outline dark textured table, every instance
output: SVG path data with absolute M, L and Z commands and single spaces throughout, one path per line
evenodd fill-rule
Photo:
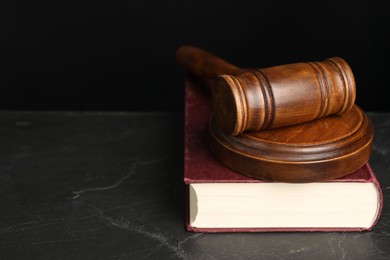
M 390 259 L 390 113 L 367 113 L 374 123 L 375 131 L 373 150 L 370 163 L 381 183 L 384 196 L 384 207 L 379 221 L 371 232 L 336 233 L 246 233 L 204 234 L 187 232 L 184 227 L 184 184 L 182 180 L 183 168 L 183 115 L 166 113 L 29 112 L 2 111 L 0 115 L 0 259 L 369 259 Z

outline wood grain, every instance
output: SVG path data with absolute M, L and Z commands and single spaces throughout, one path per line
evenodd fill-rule
M 215 118 L 221 129 L 228 135 L 237 135 L 246 131 L 262 130 L 283 127 L 307 122 L 334 114 L 341 114 L 350 110 L 355 103 L 356 93 L 356 86 L 353 73 L 347 62 L 339 57 L 333 57 L 321 62 L 302 62 L 259 69 L 248 69 L 240 68 L 208 52 L 194 46 L 183 46 L 176 52 L 176 61 L 186 70 L 201 77 L 216 80 L 211 93 Z
M 295 183 L 324 181 L 345 176 L 358 169 L 369 160 L 374 133 L 372 123 L 363 111 L 356 104 L 350 111 L 339 115 L 330 116 L 306 123 L 282 128 L 260 131 L 248 132 L 235 136 L 226 135 L 217 125 L 214 116 L 211 120 L 209 127 L 209 146 L 213 155 L 226 166 L 240 173 L 254 178 L 263 180 Z
M 346 176 L 363 166 L 370 158 L 374 133 L 372 123 L 364 112 L 355 103 L 355 82 L 349 66 L 343 59 L 336 57 L 320 62 L 304 62 L 254 70 L 241 70 L 204 52 L 198 53 L 199 49 L 186 49 L 194 64 L 186 67 L 199 78 L 198 82 L 213 89 L 209 97 L 213 104 L 213 111 L 210 118 L 208 137 L 209 148 L 213 156 L 225 166 L 241 174 L 257 179 L 280 182 L 300 183 L 326 181 Z M 244 129 L 246 125 L 257 124 L 256 130 L 234 132 L 224 128 L 221 119 L 229 121 L 232 126 L 241 121 L 239 129 Z M 230 69 L 232 74 L 217 75 L 216 80 L 209 80 L 219 72 L 215 67 Z M 240 113 L 234 110 L 237 106 L 246 111 L 251 109 L 257 113 L 244 112 L 239 119 Z M 214 65 L 213 72 L 205 72 L 207 66 Z M 192 50 L 199 54 L 195 60 Z M 216 102 L 217 95 L 224 96 Z M 239 105 L 233 104 L 241 98 Z M 179 61 L 183 55 L 179 53 Z M 261 104 L 264 111 L 260 111 Z
M 355 103 L 356 89 L 354 77 L 351 69 L 345 61 L 337 56 L 321 62 L 305 62 L 290 64 L 255 70 L 251 70 L 238 75 L 219 75 L 216 85 L 213 89 L 212 99 L 215 117 L 222 130 L 228 135 L 237 135 L 246 131 L 250 131 L 277 128 L 303 123 L 335 114 L 341 114 L 350 110 Z

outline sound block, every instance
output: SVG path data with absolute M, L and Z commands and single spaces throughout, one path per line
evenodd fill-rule
M 342 177 L 351 173 L 358 169 L 369 160 L 374 133 L 372 123 L 364 112 L 355 104 L 351 110 L 340 115 L 333 115 L 314 121 L 297 125 L 269 130 L 243 133 L 237 136 L 230 136 L 223 133 L 218 126 L 214 117 L 211 117 L 209 125 L 209 149 L 216 159 L 229 168 L 237 172 L 253 178 L 268 181 L 296 183 L 319 182 Z

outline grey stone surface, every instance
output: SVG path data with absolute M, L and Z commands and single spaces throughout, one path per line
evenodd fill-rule
M 375 132 L 373 152 L 369 161 L 382 186 L 384 201 L 382 214 L 376 226 L 369 232 L 293 233 L 230 233 L 208 234 L 186 232 L 184 225 L 184 184 L 182 180 L 183 168 L 183 115 L 170 113 L 126 113 L 28 112 L 2 111 L 0 118 L 0 259 L 370 259 L 390 259 L 390 160 L 390 113 L 367 113 L 374 124 Z

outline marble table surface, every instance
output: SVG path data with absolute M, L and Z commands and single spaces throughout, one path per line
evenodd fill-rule
M 370 164 L 382 186 L 384 201 L 382 214 L 376 226 L 369 232 L 297 233 L 227 233 L 211 234 L 186 232 L 184 225 L 184 184 L 182 180 L 183 168 L 183 114 L 177 113 L 80 112 L 53 112 L 1 111 L 0 119 L 0 259 L 247 259 L 390 259 L 390 113 L 367 113 L 374 125 L 375 133 L 373 148 Z

